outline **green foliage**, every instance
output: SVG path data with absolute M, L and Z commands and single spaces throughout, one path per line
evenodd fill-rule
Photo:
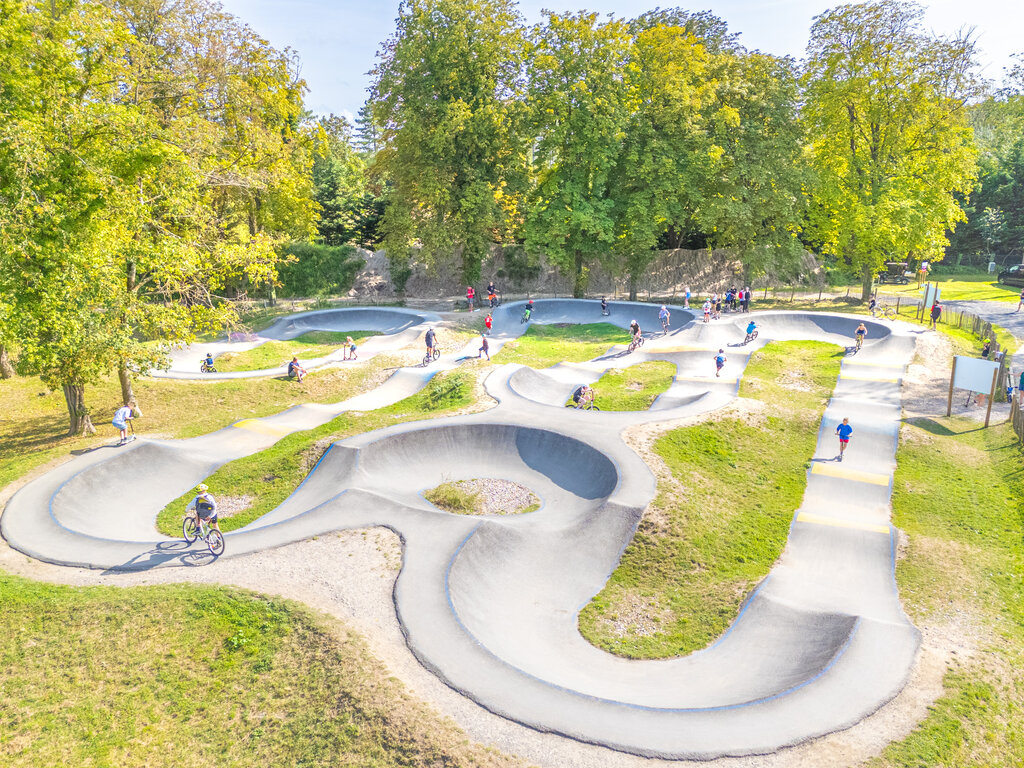
M 648 409 L 658 397 L 670 387 L 677 371 L 673 364 L 663 361 L 649 361 L 621 369 L 615 368 L 608 371 L 592 385 L 595 392 L 595 404 L 605 411 L 636 411 Z
M 965 217 L 956 196 L 970 191 L 976 173 L 975 150 L 965 104 L 977 91 L 970 72 L 974 45 L 968 38 L 943 39 L 930 36 L 921 29 L 922 6 L 906 0 L 882 0 L 878 2 L 843 6 L 820 15 L 812 26 L 804 84 L 804 117 L 811 143 L 810 156 L 815 175 L 808 238 L 819 244 L 823 252 L 846 262 L 863 276 L 863 299 L 870 295 L 872 278 L 887 260 L 912 257 L 940 260 L 947 242 L 945 233 Z
M 536 368 L 548 367 L 560 362 L 584 362 L 605 353 L 611 345 L 628 343 L 629 332 L 608 323 L 595 323 L 584 325 L 546 325 L 532 324 L 524 335 L 513 341 L 506 342 L 499 353 L 491 358 L 496 364 L 519 363 Z
M 454 514 L 461 514 L 474 515 L 480 513 L 482 502 L 480 494 L 476 492 L 471 492 L 464 490 L 454 483 L 446 482 L 425 492 L 424 498 L 439 508 Z
M 520 72 L 524 56 L 521 20 L 512 0 L 402 0 L 395 34 L 381 50 L 371 101 L 373 122 L 380 126 L 382 144 L 375 157 L 375 171 L 391 183 L 382 228 L 388 253 L 403 253 L 417 243 L 425 260 L 458 254 L 464 283 L 474 283 L 480 278 L 480 264 L 493 242 L 502 240 L 517 209 L 525 168 L 525 142 L 521 134 Z
M 294 260 L 283 263 L 278 270 L 282 286 L 281 295 L 285 297 L 303 297 L 335 295 L 345 293 L 351 288 L 358 272 L 366 262 L 356 254 L 354 246 L 333 246 L 307 242 L 291 243 L 283 252 Z
M 533 135 L 538 136 L 533 152 L 536 182 L 530 196 L 524 224 L 524 241 L 529 248 L 543 253 L 564 272 L 574 277 L 574 296 L 581 297 L 585 293 L 590 265 L 609 253 L 615 240 L 614 200 L 610 184 L 631 108 L 627 78 L 631 69 L 628 25 L 615 19 L 600 23 L 596 14 L 581 12 L 572 16 L 548 13 L 546 23 L 533 27 L 528 49 L 528 101 Z
M 825 403 L 835 383 L 842 353 L 833 345 L 807 342 L 775 342 L 754 353 L 744 375 L 741 396 L 758 398 L 764 405 L 750 421 L 731 418 L 673 430 L 655 442 L 654 448 L 672 473 L 671 481 L 659 483 L 659 493 L 605 587 L 580 614 L 580 630 L 590 642 L 611 652 L 633 658 L 666 658 L 699 649 L 721 634 L 735 618 L 745 595 L 766 575 L 784 548 L 792 516 L 802 500 L 809 460 L 813 456 Z

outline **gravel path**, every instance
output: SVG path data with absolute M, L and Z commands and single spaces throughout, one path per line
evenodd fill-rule
M 521 513 L 532 506 L 540 504 L 540 499 L 529 489 L 512 481 L 490 478 L 456 481 L 454 486 L 463 491 L 472 494 L 479 494 L 480 504 L 479 514 L 494 514 L 501 515 Z

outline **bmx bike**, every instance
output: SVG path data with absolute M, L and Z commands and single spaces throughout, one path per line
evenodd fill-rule
M 627 352 L 631 353 L 644 344 L 644 339 L 642 335 L 638 335 L 631 340 L 628 347 Z
M 521 324 L 527 323 L 531 320 L 532 314 L 532 310 L 526 309 L 523 313 L 521 317 Z
M 439 348 L 436 346 L 423 357 L 423 364 L 427 365 L 431 362 L 438 359 L 441 355 Z
M 754 340 L 758 337 L 758 331 L 754 330 L 754 331 L 745 335 L 744 345 Z
M 578 404 L 571 400 L 564 407 L 578 410 L 597 411 L 602 410 L 595 404 L 594 399 L 590 399 L 582 401 Z
M 223 534 L 218 530 L 210 526 L 193 512 L 189 512 L 184 516 L 182 527 L 183 536 L 188 545 L 201 538 L 214 556 L 219 557 L 225 551 L 225 543 Z

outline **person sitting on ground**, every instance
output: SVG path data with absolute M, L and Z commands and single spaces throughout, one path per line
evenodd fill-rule
M 307 371 L 301 366 L 296 357 L 293 357 L 288 366 L 288 376 L 291 378 L 295 378 L 298 383 L 301 383 Z
M 634 343 L 638 341 L 640 337 L 641 333 L 641 329 L 636 319 L 633 319 L 629 327 L 632 337 Z
M 991 352 L 992 343 L 991 339 L 985 338 L 983 344 L 981 355 L 986 360 Z
M 352 360 L 357 360 L 356 346 L 356 342 L 351 336 L 347 336 L 346 340 L 346 344 L 348 348 L 348 355 L 347 359 Z
M 186 507 L 186 512 L 195 511 L 197 518 L 206 522 L 213 529 L 220 531 L 218 521 L 216 500 L 208 491 L 208 486 L 205 484 L 200 484 L 196 489 L 196 495 Z
M 750 338 L 757 328 L 755 321 L 750 320 L 746 328 L 746 335 L 747 339 L 751 339 Z
M 115 412 L 112 423 L 114 427 L 120 431 L 120 440 L 119 445 L 125 445 L 128 441 L 128 422 L 134 418 L 135 401 L 131 400 L 128 404 L 121 407 Z
M 575 389 L 572 395 L 572 399 L 575 404 L 575 408 L 579 409 L 583 407 L 587 404 L 593 402 L 594 398 L 594 389 L 588 385 L 584 384 Z

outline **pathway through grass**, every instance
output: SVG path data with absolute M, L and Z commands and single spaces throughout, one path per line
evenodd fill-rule
M 812 342 L 775 342 L 754 353 L 744 375 L 740 395 L 764 402 L 748 419 L 728 418 L 670 431 L 655 442 L 654 449 L 671 470 L 672 481 L 659 483 L 658 494 L 606 586 L 580 614 L 580 630 L 594 645 L 631 658 L 663 658 L 687 653 L 702 647 L 721 634 L 734 619 L 745 596 L 766 575 L 784 548 L 791 519 L 804 494 L 807 467 L 814 452 L 823 411 L 837 379 L 842 351 L 834 345 Z

